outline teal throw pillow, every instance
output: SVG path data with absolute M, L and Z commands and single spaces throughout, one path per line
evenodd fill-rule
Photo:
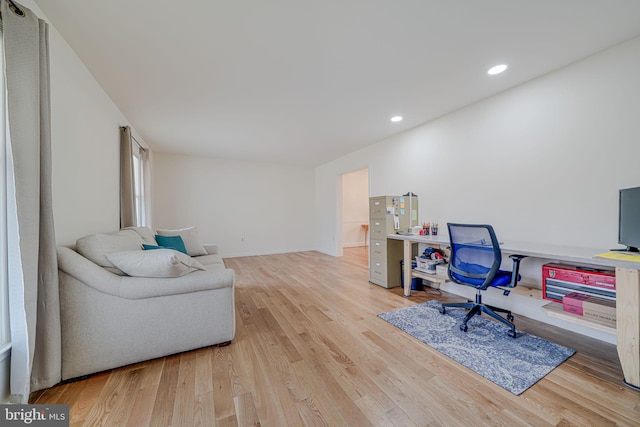
M 186 248 L 181 236 L 166 236 L 156 235 L 155 238 L 159 246 L 164 248 L 173 249 L 183 253 L 187 254 Z
M 164 249 L 167 249 L 161 246 L 151 245 L 146 244 L 142 244 L 143 249 L 146 250 Z

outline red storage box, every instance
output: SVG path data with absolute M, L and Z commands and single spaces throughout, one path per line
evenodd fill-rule
M 615 279 L 615 272 L 611 271 L 572 266 L 561 264 L 550 263 L 542 266 L 542 295 L 544 299 L 562 303 L 565 295 L 572 293 L 578 293 L 611 301 L 615 301 L 616 290 Z

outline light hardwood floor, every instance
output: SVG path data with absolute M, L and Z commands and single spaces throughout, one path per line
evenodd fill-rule
M 368 283 L 367 248 L 348 248 L 341 259 L 311 252 L 226 259 L 225 264 L 236 271 L 237 332 L 233 343 L 226 347 L 210 347 L 96 374 L 86 380 L 60 385 L 31 395 L 31 403 L 69 403 L 72 426 L 306 426 L 385 426 L 489 426 L 581 426 L 640 425 L 640 394 L 623 385 L 620 366 L 614 346 L 515 315 L 518 328 L 578 350 L 576 354 L 518 397 L 467 369 L 376 317 L 378 313 L 432 299 L 459 301 L 460 297 L 415 292 L 411 298 L 403 298 L 400 289 L 387 290 Z

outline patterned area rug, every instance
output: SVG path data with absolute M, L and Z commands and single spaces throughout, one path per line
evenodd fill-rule
M 462 332 L 458 327 L 466 313 L 464 309 L 448 309 L 445 315 L 439 313 L 440 302 L 432 300 L 424 303 L 379 314 L 379 317 L 411 335 L 463 365 L 516 395 L 520 394 L 530 387 L 575 353 L 575 350 L 555 344 L 530 334 L 525 334 L 515 339 L 507 335 L 507 327 L 484 317 L 475 316 L 468 323 L 468 332 Z

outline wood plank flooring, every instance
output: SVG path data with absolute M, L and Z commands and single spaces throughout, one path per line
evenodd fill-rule
M 85 380 L 61 385 L 32 394 L 31 403 L 69 403 L 72 426 L 368 426 L 615 426 L 640 426 L 640 394 L 623 385 L 621 369 L 614 346 L 516 315 L 516 323 L 520 329 L 576 349 L 578 353 L 518 397 L 467 369 L 376 317 L 379 313 L 433 299 L 452 301 L 461 299 L 452 295 L 417 292 L 410 298 L 403 298 L 400 289 L 387 290 L 368 283 L 367 248 L 346 248 L 344 257 L 337 258 L 314 252 L 307 252 L 226 259 L 225 264 L 236 271 L 237 333 L 231 346 L 209 347 L 96 374 Z

